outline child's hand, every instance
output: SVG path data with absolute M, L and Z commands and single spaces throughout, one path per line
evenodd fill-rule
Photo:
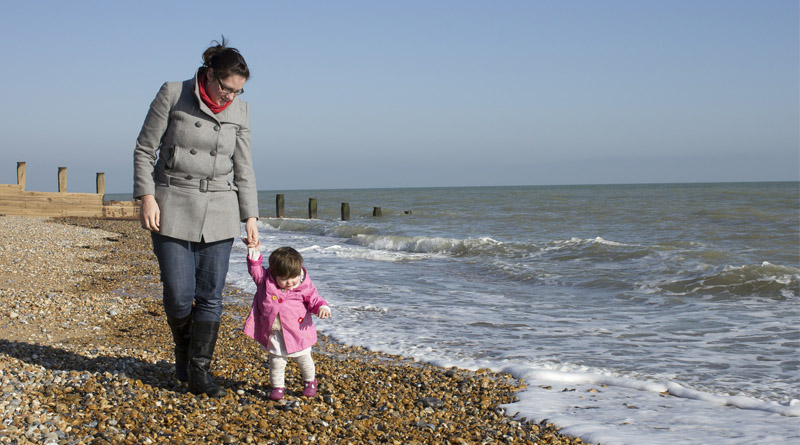
M 319 309 L 318 317 L 321 319 L 326 319 L 331 317 L 331 313 L 330 309 L 326 306 L 324 306 Z
M 248 258 L 252 260 L 253 261 L 257 261 L 261 254 L 260 253 L 260 241 L 257 241 L 254 247 L 252 247 L 248 246 Z

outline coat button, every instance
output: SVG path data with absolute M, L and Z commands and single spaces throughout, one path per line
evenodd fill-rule
M 272 298 L 273 301 L 277 300 L 278 297 L 275 295 L 273 295 Z
M 220 126 L 219 125 L 215 125 L 214 128 L 215 131 L 219 131 L 220 130 Z
M 303 322 L 303 318 L 301 317 L 302 318 L 298 318 L 298 324 L 301 324 Z
M 193 179 L 193 176 L 192 175 L 188 175 L 184 178 L 187 180 L 189 180 Z
M 281 297 L 279 300 L 278 298 L 278 303 L 282 303 L 283 301 L 283 300 Z
M 193 148 L 191 149 L 190 150 L 190 154 L 195 155 L 197 152 L 197 150 Z
M 198 121 L 195 124 L 195 126 L 199 128 L 200 127 L 202 126 L 202 122 Z
M 214 150 L 210 152 L 211 157 L 212 156 L 216 156 L 217 152 L 218 151 Z

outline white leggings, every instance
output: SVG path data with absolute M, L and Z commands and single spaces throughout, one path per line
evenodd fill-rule
M 284 376 L 285 378 L 285 368 L 288 362 L 288 358 L 293 358 L 299 364 L 302 374 L 303 380 L 307 382 L 315 379 L 315 365 L 309 348 L 305 353 L 294 356 L 281 356 L 270 353 L 269 361 L 270 377 L 270 382 L 273 388 L 281 388 L 285 387 Z

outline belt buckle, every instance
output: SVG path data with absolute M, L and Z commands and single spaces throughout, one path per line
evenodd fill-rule
M 208 192 L 209 180 L 205 179 L 201 179 L 199 188 L 200 192 Z

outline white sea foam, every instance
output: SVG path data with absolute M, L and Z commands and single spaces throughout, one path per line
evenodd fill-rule
M 559 240 L 550 242 L 550 246 L 544 250 L 559 250 L 576 246 L 599 245 L 603 245 L 619 247 L 632 246 L 632 245 L 624 243 L 606 240 L 601 237 L 597 237 L 593 239 L 585 239 L 574 237 L 568 240 Z
M 549 381 L 560 383 L 610 386 L 670 395 L 683 398 L 705 401 L 724 406 L 732 406 L 744 409 L 757 410 L 789 416 L 800 417 L 800 406 L 788 406 L 744 396 L 722 396 L 687 388 L 675 382 L 650 382 L 599 374 L 585 373 L 568 373 L 549 370 L 540 370 L 530 369 L 523 371 L 518 367 L 511 366 L 503 369 L 516 377 L 538 382 Z
M 384 307 L 380 307 L 368 305 L 363 306 L 354 306 L 347 309 L 360 312 L 376 312 L 384 314 L 388 312 L 388 308 Z
M 545 419 L 562 427 L 562 432 L 578 436 L 591 443 L 616 444 L 634 444 L 643 443 L 661 445 L 705 443 L 726 444 L 755 443 L 790 443 L 800 439 L 796 417 L 786 417 L 759 410 L 736 409 L 698 398 L 676 397 L 666 393 L 656 395 L 651 391 L 623 386 L 613 386 L 591 383 L 575 383 L 556 380 L 542 380 L 528 379 L 528 388 L 519 394 L 519 401 L 504 406 L 508 413 L 526 417 L 538 421 Z
M 488 237 L 473 239 L 457 239 L 438 237 L 430 237 L 382 236 L 359 234 L 350 239 L 353 243 L 376 250 L 397 251 L 404 251 L 418 253 L 437 253 L 453 255 L 469 255 L 487 251 L 503 244 Z
M 322 255 L 330 255 L 345 259 L 364 260 L 387 262 L 409 261 L 420 260 L 431 257 L 430 255 L 418 254 L 406 252 L 399 252 L 382 250 L 368 249 L 356 247 L 337 245 L 333 245 L 322 249 L 318 246 L 314 246 L 314 251 Z

